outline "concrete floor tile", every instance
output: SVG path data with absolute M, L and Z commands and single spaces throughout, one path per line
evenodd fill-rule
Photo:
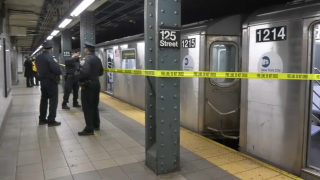
M 95 169 L 92 163 L 87 163 L 83 164 L 78 164 L 71 166 L 70 167 L 71 172 L 74 176 L 74 174 L 86 173 L 84 172 L 94 171 Z
M 16 180 L 43 180 L 45 179 L 44 176 L 43 172 L 34 172 L 36 173 L 28 174 L 18 175 L 16 176 Z
M 65 159 L 61 159 L 63 160 L 49 161 L 51 162 L 44 162 L 43 165 L 44 170 L 49 170 L 61 168 L 66 167 L 68 167 L 68 165 Z
M 35 163 L 37 164 L 33 164 L 20 166 L 17 167 L 17 175 L 30 174 L 37 172 L 42 172 L 43 170 L 43 168 L 42 163 Z
M 46 170 L 44 171 L 45 177 L 46 180 L 51 179 L 58 178 L 66 176 L 71 175 L 70 171 L 68 167 L 62 167 L 64 168 L 59 168 L 50 170 Z
M 88 172 L 74 175 L 73 178 L 74 176 L 74 180 L 101 180 L 101 178 L 98 172 L 96 171 L 90 171 L 92 172 Z
M 118 165 L 122 165 L 134 163 L 139 161 L 136 159 L 131 155 L 129 156 L 120 157 L 114 158 L 114 159 Z
M 117 166 L 119 165 L 112 159 L 108 159 L 106 160 L 96 161 L 92 162 L 95 168 L 98 170 L 104 169 Z
M 92 162 L 102 160 L 110 159 L 112 157 L 106 152 L 102 152 L 104 153 L 92 154 L 88 155 L 89 158 Z

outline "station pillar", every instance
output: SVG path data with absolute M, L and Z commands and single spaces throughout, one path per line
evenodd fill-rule
M 53 42 L 54 42 L 53 55 L 53 57 L 54 55 L 60 64 L 61 59 L 60 61 L 60 52 L 61 44 L 60 37 L 54 37 Z
M 170 173 L 180 169 L 180 79 L 176 78 L 146 77 L 145 112 L 145 120 L 146 124 L 145 128 L 146 136 L 146 165 L 154 172 L 158 175 Z M 145 0 L 145 46 L 145 68 L 149 70 L 180 70 L 180 39 L 181 17 L 181 0 Z M 170 72 L 163 72 L 167 75 L 175 76 Z
M 66 29 L 61 32 L 61 49 L 60 62 L 58 63 L 63 64 L 65 64 L 65 60 L 71 58 L 72 48 L 72 42 L 71 31 L 70 29 Z M 65 82 L 64 75 L 62 79 L 61 78 L 61 83 L 63 87 Z M 65 73 L 65 68 L 64 66 L 60 66 L 62 67 L 63 76 Z
M 95 15 L 93 11 L 84 11 L 80 16 L 80 40 L 81 46 L 80 44 L 81 50 L 81 56 L 83 57 L 85 56 L 84 51 L 84 43 L 85 41 L 95 44 L 95 24 L 94 19 L 95 21 Z

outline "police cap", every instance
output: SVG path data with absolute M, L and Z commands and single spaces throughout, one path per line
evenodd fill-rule
M 85 46 L 83 47 L 88 48 L 94 48 L 95 46 L 95 45 L 87 41 L 85 41 L 84 44 Z
M 43 44 L 43 48 L 45 49 L 49 49 L 53 48 L 54 44 L 52 41 L 48 40 L 49 41 L 45 41 Z

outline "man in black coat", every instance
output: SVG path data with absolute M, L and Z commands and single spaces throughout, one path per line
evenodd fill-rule
M 31 60 L 29 56 L 28 58 L 26 55 L 26 61 L 25 59 L 24 66 L 25 70 L 24 73 L 24 77 L 26 77 L 26 83 L 27 87 L 34 87 L 32 86 L 33 82 L 33 65 Z
M 58 101 L 58 86 L 62 72 L 61 71 L 60 66 L 54 59 L 52 55 L 53 41 L 47 41 L 43 43 L 44 52 L 38 56 L 37 55 L 36 62 L 37 69 L 38 71 L 39 79 L 41 83 L 41 95 L 40 108 L 39 125 L 48 124 L 49 127 L 62 125 L 60 124 L 62 123 L 55 120 L 57 111 Z M 48 101 L 49 99 L 49 115 L 47 118 Z
M 79 55 L 80 54 L 76 53 L 74 54 L 73 54 L 72 58 L 65 60 L 65 66 L 66 70 L 64 94 L 63 98 L 62 109 L 70 109 L 70 107 L 66 105 L 69 101 L 69 97 L 72 91 L 73 93 L 73 107 L 79 108 L 81 107 L 78 102 L 79 83 L 78 80 L 75 79 L 74 75 L 76 71 L 79 67 Z

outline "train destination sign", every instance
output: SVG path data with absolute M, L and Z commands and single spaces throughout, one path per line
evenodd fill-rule
M 191 38 L 189 39 L 183 39 L 182 42 L 182 48 L 195 48 L 196 46 L 196 38 Z
M 159 47 L 162 48 L 180 48 L 180 31 L 174 30 L 164 29 L 160 29 L 159 32 Z
M 283 41 L 287 39 L 287 30 L 286 26 L 279 26 L 281 27 L 276 27 L 261 29 L 257 29 L 256 32 L 256 42 L 266 42 L 279 41 Z

